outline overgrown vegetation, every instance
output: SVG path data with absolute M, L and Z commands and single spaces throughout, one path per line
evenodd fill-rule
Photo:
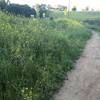
M 92 12 L 72 12 L 69 14 L 69 18 L 80 21 L 81 22 L 88 28 L 91 29 L 98 31 L 100 31 L 100 12 L 96 12 L 92 11 L 94 12 L 90 11 Z
M 62 18 L 66 18 L 75 20 L 80 21 L 84 21 L 90 19 L 100 19 L 100 12 L 96 12 L 92 11 L 88 12 L 90 11 L 79 11 L 75 12 L 75 11 L 68 12 L 66 16 L 64 16 L 64 12 L 62 11 L 54 10 L 50 11 L 53 13 L 51 13 L 54 18 L 58 19 Z
M 79 21 L 87 27 L 87 28 L 95 30 L 100 31 L 100 12 L 96 12 L 92 11 L 88 12 L 90 11 L 75 12 L 71 11 L 73 12 L 68 12 L 67 16 L 64 16 L 64 13 L 61 11 L 57 11 L 59 10 L 55 11 L 51 11 L 51 16 L 52 16 L 57 19 L 62 19 L 60 18 L 66 19 L 66 18 L 75 20 Z
M 42 18 L 49 18 L 49 17 L 50 12 L 48 8 L 47 10 L 47 6 L 44 4 L 38 5 L 35 9 L 34 7 L 32 8 L 28 5 L 23 5 L 11 3 L 10 2 L 9 0 L 5 1 L 7 0 L 0 0 L 0 10 L 8 14 L 19 15 L 27 17 L 38 18 L 42 19 L 40 18 L 44 19 Z
M 100 31 L 100 19 L 88 19 L 90 20 L 86 20 L 84 21 L 87 27 L 94 30 L 99 31 Z
M 70 14 L 70 18 L 73 19 L 83 22 L 83 23 L 87 28 L 92 29 L 98 31 L 100 31 L 100 12 L 71 12 Z
M 69 18 L 80 21 L 83 21 L 91 19 L 99 19 L 100 17 L 100 12 L 92 11 L 82 11 L 80 12 L 70 12 L 69 17 Z
M 12 16 L 8 16 L 0 11 L 0 100 L 51 100 L 53 93 L 59 88 L 61 84 L 64 79 L 65 73 L 69 71 L 73 68 L 73 65 L 78 58 L 85 44 L 87 39 L 89 39 L 90 35 L 90 32 L 82 25 L 78 22 L 73 20 L 36 20 L 23 18 Z
M 21 15 L 27 17 L 31 17 L 31 15 L 34 15 L 35 19 L 37 15 L 37 14 L 35 9 L 28 6 L 29 5 L 24 5 L 14 4 L 10 4 L 9 6 L 8 4 L 5 10 L 9 13 L 16 15 Z

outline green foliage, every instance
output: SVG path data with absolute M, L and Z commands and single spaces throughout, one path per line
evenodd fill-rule
M 38 7 L 39 13 L 39 17 L 41 18 L 45 18 L 49 17 L 50 12 L 49 11 L 47 8 L 48 7 L 44 4 L 39 5 L 39 9 Z M 44 15 L 45 15 L 45 16 L 44 17 Z
M 19 5 L 19 4 L 9 4 L 9 0 L 7 1 L 7 3 L 5 1 L 0 1 L 0 8 L 2 11 L 4 11 L 14 15 L 21 15 L 26 17 L 31 17 L 31 15 L 34 15 L 34 17 L 36 18 L 36 16 L 37 14 L 35 9 L 33 9 L 27 5 Z M 9 4 L 9 5 L 8 4 Z
M 87 27 L 94 30 L 99 31 L 100 31 L 100 19 L 96 18 L 87 20 L 84 21 Z
M 75 5 L 72 9 L 72 11 L 77 11 L 77 9 Z
M 87 28 L 95 30 L 100 31 L 100 26 L 99 28 L 100 24 L 100 12 L 90 11 L 89 12 L 85 11 L 82 11 L 78 12 L 80 11 L 76 12 L 72 11 L 73 12 L 69 12 L 67 16 L 64 16 L 63 12 L 62 11 L 58 11 L 54 10 L 53 12 L 52 10 L 50 15 L 54 17 L 52 18 L 58 19 L 62 19 L 60 18 L 66 19 L 66 18 L 75 20 L 79 21 L 87 27 Z
M 87 27 L 94 30 L 100 31 L 100 26 L 99 28 L 100 24 L 100 12 L 93 12 L 95 11 L 91 12 L 93 11 L 87 12 L 83 12 L 85 11 L 81 12 L 70 12 L 69 17 L 69 18 L 83 22 L 84 26 L 85 24 L 86 26 Z
M 98 18 L 99 20 L 100 16 L 100 12 L 96 12 L 92 11 L 89 12 L 83 11 L 79 12 L 70 12 L 69 17 L 69 18 L 80 21 L 83 21 L 91 19 L 97 19 Z
M 54 92 L 59 88 L 61 84 L 64 79 L 65 73 L 73 68 L 73 65 L 78 58 L 85 44 L 87 39 L 91 36 L 88 30 L 78 22 L 77 21 L 69 20 L 35 20 L 23 18 L 12 16 L 8 16 L 5 14 L 0 12 L 0 100 L 50 100 Z
M 0 3 L 0 9 L 3 10 L 5 9 L 7 5 L 5 1 L 3 0 L 1 0 Z
M 31 8 L 27 5 L 23 5 L 15 4 L 11 4 L 6 7 L 6 11 L 9 11 L 7 12 L 13 14 L 18 15 L 22 15 L 26 17 L 31 17 L 29 16 L 34 15 L 35 18 L 36 16 L 36 10 Z
M 72 20 L 84 21 L 90 19 L 100 19 L 100 12 L 96 12 L 92 11 L 88 12 L 84 11 L 79 11 L 75 12 L 73 11 L 69 12 L 67 16 L 64 16 L 64 12 L 63 11 L 53 10 L 51 12 L 51 16 L 52 16 L 56 19 L 67 18 L 74 19 Z

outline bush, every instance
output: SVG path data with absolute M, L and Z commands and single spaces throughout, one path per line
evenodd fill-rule
M 5 9 L 7 5 L 4 1 L 0 1 L 0 9 L 3 10 Z
M 100 31 L 100 26 L 99 28 L 100 24 L 100 19 L 99 18 L 95 18 L 93 19 L 85 20 L 84 22 L 88 28 L 98 31 Z
M 34 15 L 35 19 L 37 14 L 36 11 L 36 10 L 31 8 L 27 5 L 11 4 L 9 5 L 8 6 L 6 2 L 2 1 L 0 3 L 0 9 L 3 11 L 5 11 L 12 14 L 17 15 L 21 15 L 27 17 L 31 17 L 31 15 Z
M 29 16 L 34 15 L 36 18 L 36 13 L 35 9 L 33 9 L 26 5 L 21 5 L 15 4 L 11 4 L 7 6 L 6 10 L 10 13 L 17 15 L 22 15 L 26 17 L 31 17 Z
M 77 8 L 74 6 L 72 9 L 72 11 L 77 11 Z
M 48 10 L 46 5 L 45 4 L 41 4 L 41 6 L 40 4 L 38 10 L 39 8 L 39 16 L 40 18 L 44 18 L 49 17 L 50 11 Z M 45 17 L 42 15 L 45 14 Z

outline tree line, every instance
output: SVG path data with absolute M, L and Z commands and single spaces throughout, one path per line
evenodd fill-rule
M 5 12 L 16 15 L 21 15 L 27 17 L 31 17 L 31 15 L 33 15 L 35 19 L 37 16 L 37 12 L 35 8 L 32 8 L 27 5 L 11 4 L 10 4 L 9 0 L 5 1 L 6 0 L 0 0 L 0 9 Z M 42 18 L 48 16 L 47 12 L 46 7 L 45 5 L 40 5 L 38 10 L 39 14 L 39 17 Z

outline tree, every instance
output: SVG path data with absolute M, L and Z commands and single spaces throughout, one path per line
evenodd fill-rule
M 50 13 L 47 6 L 48 5 L 42 4 L 39 6 L 39 17 L 42 18 L 49 17 L 49 13 Z
M 89 11 L 89 7 L 88 6 L 84 9 L 87 11 Z
M 75 5 L 72 9 L 72 11 L 77 11 L 77 9 Z
M 4 2 L 8 4 L 10 3 L 10 0 L 0 0 L 0 2 Z
M 0 0 L 0 9 L 3 10 L 5 9 L 7 5 L 5 1 L 6 0 Z
M 9 0 L 0 0 L 0 8 L 1 10 L 5 10 L 7 6 L 8 4 L 9 6 L 10 2 Z
M 92 7 L 91 11 L 95 11 Z
M 22 15 L 26 17 L 31 17 L 29 16 L 34 15 L 35 18 L 36 16 L 36 10 L 33 8 L 31 8 L 27 5 L 23 5 L 15 4 L 11 4 L 7 6 L 6 9 L 8 12 L 9 13 L 17 15 Z

